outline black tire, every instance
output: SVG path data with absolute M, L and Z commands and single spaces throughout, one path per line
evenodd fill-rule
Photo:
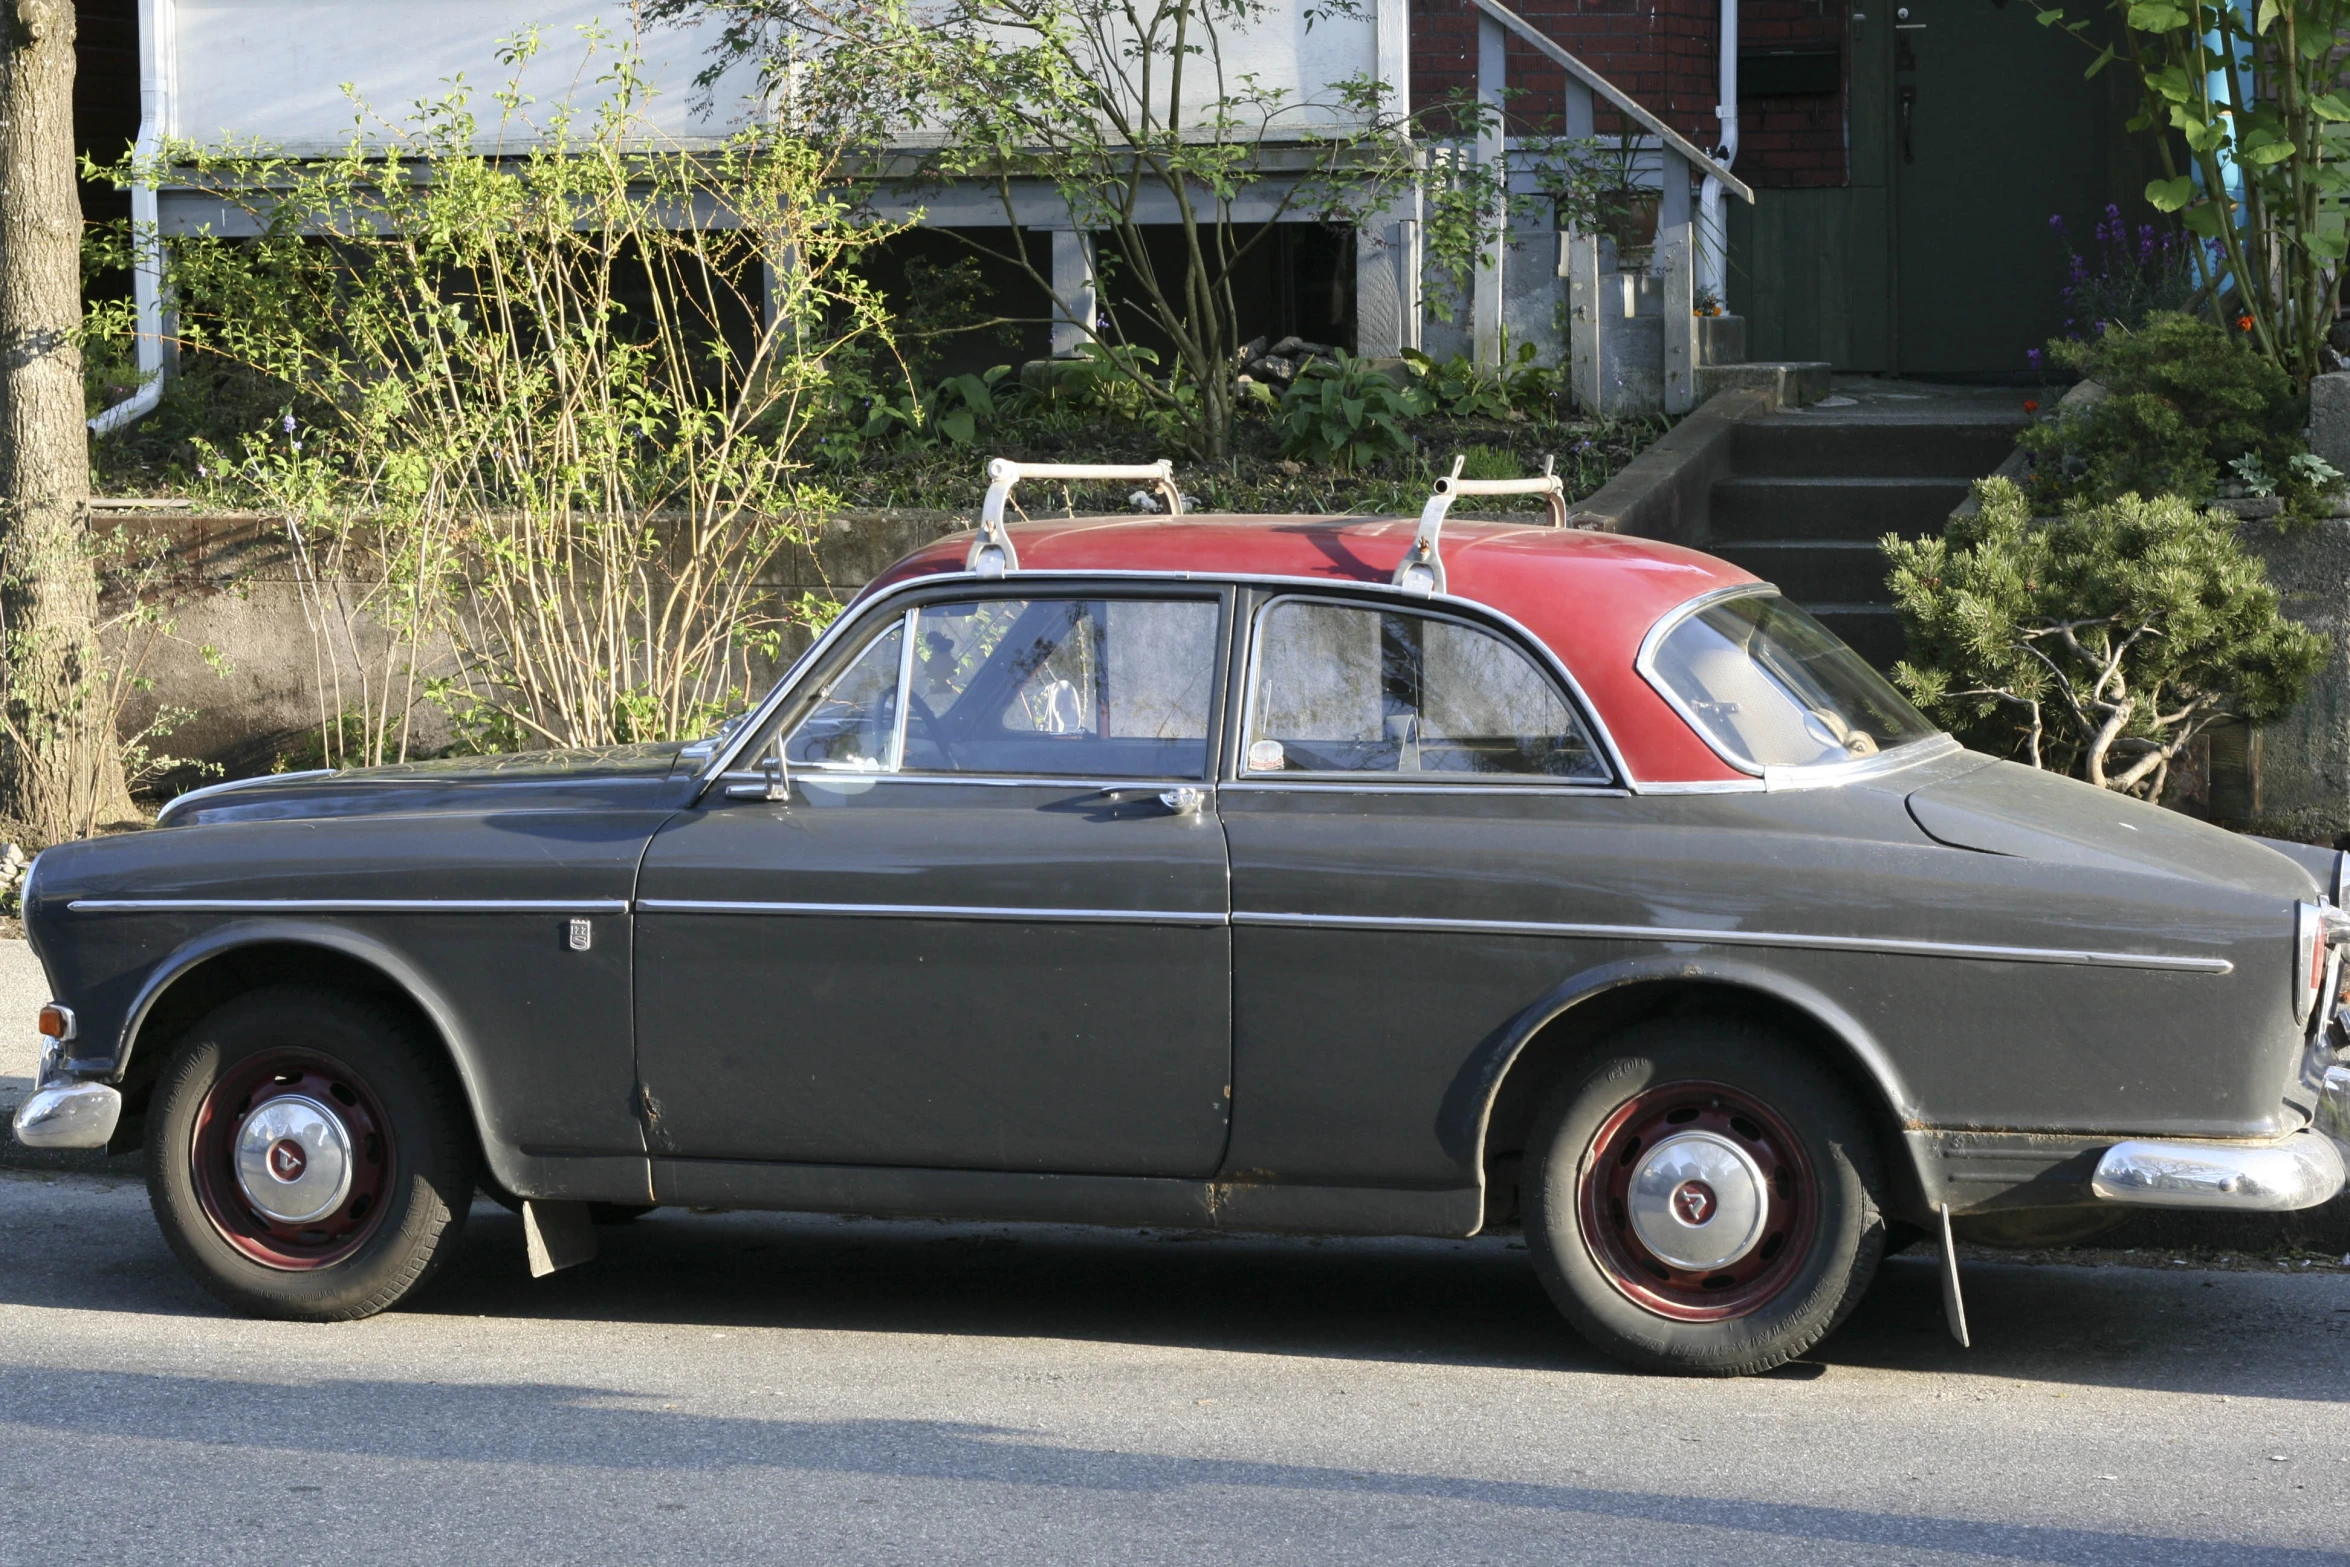
M 1595 1347 L 1638 1369 L 1688 1375 L 1758 1374 L 1806 1352 L 1833 1330 L 1866 1292 L 1886 1246 L 1880 1162 L 1867 1120 L 1836 1077 L 1774 1029 L 1734 1016 L 1656 1018 L 1624 1030 L 1568 1074 L 1544 1102 L 1528 1144 L 1527 1241 L 1542 1282 L 1566 1317 Z M 1680 1268 L 1681 1253 L 1659 1257 L 1643 1236 L 1680 1236 L 1685 1226 L 1688 1252 L 1727 1252 L 1734 1239 L 1752 1238 L 1745 1252 Z M 1700 1178 L 1681 1179 L 1659 1206 L 1656 1193 L 1686 1167 L 1673 1161 L 1694 1151 L 1725 1174 L 1726 1201 Z M 1706 1237 L 1698 1232 L 1717 1220 L 1736 1226 Z
M 461 1093 L 438 1052 L 399 1011 L 370 999 L 322 987 L 278 986 L 247 993 L 223 1004 L 181 1038 L 155 1084 L 145 1126 L 150 1203 L 171 1248 L 204 1288 L 235 1309 L 261 1317 L 319 1322 L 351 1320 L 382 1312 L 421 1288 L 456 1249 L 476 1182 L 476 1144 Z M 275 1218 L 256 1205 L 251 1191 L 268 1189 L 282 1165 L 300 1179 L 322 1180 L 337 1167 L 351 1171 L 338 1198 L 331 1183 L 299 1198 L 271 1197 L 284 1208 L 304 1207 L 314 1195 L 335 1205 L 315 1217 Z M 270 1123 L 257 1120 L 273 1101 L 296 1129 L 253 1155 Z M 237 1173 L 240 1147 L 265 1164 L 266 1174 Z M 334 1137 L 318 1137 L 320 1107 L 332 1114 Z

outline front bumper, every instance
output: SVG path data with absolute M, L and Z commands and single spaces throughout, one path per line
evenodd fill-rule
M 62 1043 L 53 1040 L 45 1046 L 38 1070 L 36 1091 L 18 1107 L 11 1126 L 18 1142 L 28 1148 L 49 1150 L 104 1148 L 113 1137 L 123 1108 L 120 1091 L 109 1084 L 75 1079 L 62 1070 Z
M 118 1090 L 104 1083 L 70 1082 L 39 1089 L 20 1105 L 13 1119 L 13 1133 L 24 1147 L 39 1149 L 89 1149 L 105 1147 L 111 1139 L 121 1116 L 122 1100 Z

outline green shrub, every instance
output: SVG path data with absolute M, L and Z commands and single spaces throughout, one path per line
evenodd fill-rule
M 1339 350 L 1331 359 L 1312 360 L 1277 401 L 1276 421 L 1284 456 L 1350 470 L 1381 459 L 1409 453 L 1415 443 L 1400 422 L 1423 411 L 1418 398 L 1369 363 Z
M 2026 430 L 2018 442 L 2034 455 L 2034 496 L 2045 504 L 2075 499 L 2106 503 L 2126 493 L 2180 496 L 2191 502 L 2209 501 L 2237 463 L 2249 456 L 2296 512 L 2305 511 L 2318 495 L 2317 483 L 2294 458 L 2307 455 L 2301 437 L 2307 407 L 2284 372 L 2202 319 L 2158 311 L 2137 331 L 2114 327 L 2093 340 L 2052 342 L 2049 357 L 2100 383 L 2111 395 Z
M 2198 735 L 2224 720 L 2267 721 L 2298 700 L 2327 653 L 2325 639 L 2283 616 L 2260 561 L 2244 552 L 2230 517 L 2198 510 L 2177 495 L 2068 504 L 2061 519 L 2037 520 L 2023 491 L 2004 479 L 1978 483 L 1979 513 L 1953 520 L 1943 538 L 1882 540 L 1911 655 L 1894 669 L 1896 681 L 1923 710 L 1972 746 L 2158 801 L 2172 765 Z
M 1459 353 L 1439 362 L 1415 350 L 1406 349 L 1401 356 L 1428 410 L 1455 418 L 1478 417 L 1504 419 L 1553 415 L 1560 386 L 1560 372 L 1535 364 L 1535 345 L 1523 342 L 1498 365 L 1482 365 Z

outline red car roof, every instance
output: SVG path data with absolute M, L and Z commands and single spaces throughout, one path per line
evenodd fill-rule
M 1638 675 L 1633 663 L 1646 632 L 1669 610 L 1710 590 L 1758 580 L 1738 567 L 1702 553 L 1652 540 L 1541 525 L 1461 520 L 1445 523 L 1441 547 L 1450 594 L 1498 610 L 1543 639 L 1582 685 L 1636 779 L 1645 783 L 1733 780 L 1744 776 L 1724 763 Z M 1414 520 L 1267 516 L 1077 518 L 1019 523 L 1009 528 L 1023 570 L 1169 572 L 1213 577 L 1255 575 L 1385 584 L 1416 533 Z M 962 570 L 970 542 L 968 534 L 948 537 L 910 555 L 874 579 L 867 592 L 913 577 Z

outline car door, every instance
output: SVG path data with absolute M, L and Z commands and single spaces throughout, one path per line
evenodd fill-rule
M 1556 668 L 1513 630 L 1463 607 L 1316 592 L 1259 595 L 1223 813 L 1232 857 L 1235 983 L 1234 1127 L 1228 1165 L 1307 1185 L 1443 1188 L 1475 1179 L 1443 1129 L 1465 1063 L 1526 1004 L 1608 949 L 1555 936 L 1556 922 L 1589 920 L 1631 882 L 1616 872 L 1640 836 L 1611 763 Z
M 1211 789 L 1230 606 L 1216 587 L 1036 586 L 923 589 L 872 608 L 777 713 L 791 774 L 788 801 L 768 801 L 756 784 L 713 789 L 655 836 L 641 872 L 636 938 L 639 1065 L 655 1149 L 671 1156 L 1016 1171 L 1204 1177 L 1218 1165 L 1226 1139 L 1230 1042 L 1227 862 Z

